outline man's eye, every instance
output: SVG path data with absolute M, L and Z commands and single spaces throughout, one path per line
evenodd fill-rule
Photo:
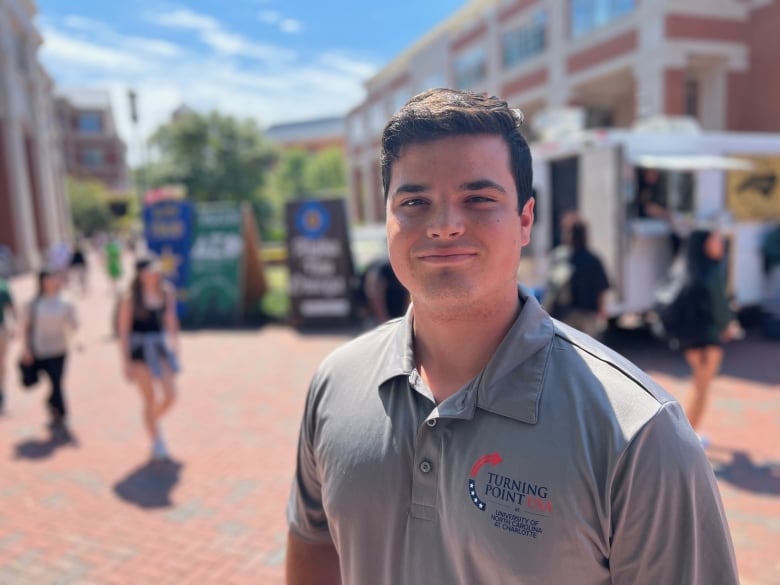
M 427 202 L 423 199 L 419 198 L 413 198 L 415 199 L 410 199 L 406 200 L 401 203 L 401 206 L 406 207 L 414 207 L 422 205 L 426 203 Z
M 476 195 L 468 197 L 468 201 L 470 202 L 477 203 L 482 203 L 493 202 L 494 200 L 493 198 L 486 196 L 479 195 Z

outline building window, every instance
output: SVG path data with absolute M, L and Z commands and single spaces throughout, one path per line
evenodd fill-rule
M 459 89 L 476 89 L 476 86 L 487 76 L 487 58 L 484 46 L 477 46 L 457 57 L 454 67 L 455 73 L 455 86 Z
M 405 105 L 409 98 L 407 91 L 403 89 L 400 89 L 395 91 L 393 95 L 393 99 L 392 108 L 394 113 L 397 113 Z
M 12 41 L 16 59 L 16 64 L 20 72 L 27 73 L 28 68 L 27 65 L 27 49 L 24 36 L 19 35 L 14 37 L 13 41 Z
M 102 167 L 105 162 L 105 154 L 102 149 L 92 148 L 82 150 L 82 163 L 86 168 L 94 169 Z
M 351 141 L 359 143 L 363 141 L 365 134 L 364 120 L 362 112 L 349 119 L 348 126 L 349 130 L 348 130 Z
M 502 42 L 503 64 L 506 69 L 544 51 L 546 46 L 546 30 L 547 18 L 546 11 L 542 10 L 536 13 L 531 22 L 506 31 L 502 35 Z
M 374 104 L 370 107 L 369 114 L 370 131 L 373 133 L 377 133 L 382 131 L 387 121 L 382 103 L 379 102 Z
M 100 133 L 102 130 L 102 119 L 100 114 L 95 112 L 85 112 L 79 114 L 77 120 L 77 131 L 84 133 Z
M 684 91 L 684 113 L 689 116 L 698 117 L 699 110 L 698 105 L 699 99 L 699 85 L 697 80 L 693 78 L 688 78 L 685 80 Z
M 633 11 L 637 0 L 569 0 L 570 18 L 570 28 L 571 36 L 575 38 L 608 24 L 614 20 Z
M 585 128 L 604 128 L 613 126 L 613 113 L 609 108 L 597 107 L 589 107 L 585 108 Z

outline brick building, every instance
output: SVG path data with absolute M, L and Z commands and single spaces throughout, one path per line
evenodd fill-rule
M 61 154 L 53 101 L 53 82 L 36 58 L 42 39 L 34 24 L 36 9 L 33 0 L 1 0 L 0 5 L 0 245 L 7 247 L 15 255 L 16 269 L 23 270 L 39 265 L 41 261 L 41 252 L 53 244 L 68 238 L 71 232 L 70 212 L 65 191 L 65 172 Z
M 131 189 L 126 159 L 126 145 L 118 135 L 108 94 L 100 91 L 75 91 L 58 97 L 56 101 L 57 116 L 61 135 L 64 158 L 68 175 L 80 178 L 92 178 L 101 181 L 109 190 L 122 192 Z
M 572 106 L 582 109 L 586 127 L 628 127 L 638 119 L 659 115 L 689 115 L 697 118 L 703 130 L 765 131 L 780 132 L 780 77 L 776 63 L 780 50 L 780 0 L 542 0 L 474 0 L 436 27 L 365 83 L 367 98 L 347 115 L 348 176 L 352 219 L 359 222 L 381 221 L 385 213 L 378 160 L 379 140 L 384 123 L 411 96 L 430 87 L 445 86 L 484 91 L 506 98 L 512 106 L 521 108 L 531 123 L 541 112 Z

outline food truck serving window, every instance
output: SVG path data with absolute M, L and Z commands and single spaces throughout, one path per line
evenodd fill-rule
M 661 218 L 666 217 L 668 213 L 689 213 L 693 211 L 694 203 L 694 174 L 689 171 L 671 171 L 637 167 L 635 171 L 635 192 L 632 216 L 642 218 Z

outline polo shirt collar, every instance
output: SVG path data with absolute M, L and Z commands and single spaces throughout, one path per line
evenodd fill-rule
M 467 400 L 473 403 L 467 406 L 466 411 L 473 413 L 475 407 L 534 425 L 538 418 L 538 408 L 548 353 L 554 334 L 553 321 L 524 286 L 518 286 L 521 308 L 515 321 L 483 371 L 469 386 L 470 391 L 476 383 L 477 392 L 467 391 Z M 395 376 L 410 376 L 415 370 L 413 351 L 413 307 L 410 306 L 405 316 L 399 321 L 389 341 L 388 356 L 381 366 L 378 381 L 380 386 Z

